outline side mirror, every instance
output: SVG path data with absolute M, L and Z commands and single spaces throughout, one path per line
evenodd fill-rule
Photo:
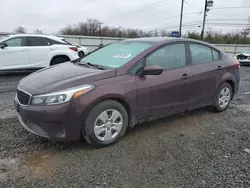
M 6 43 L 2 43 L 1 45 L 0 43 L 0 48 L 3 49 L 8 46 L 7 45 Z
M 157 65 L 151 65 L 144 67 L 144 68 L 142 72 L 143 72 L 143 75 L 158 75 L 162 74 L 163 70 L 163 68 Z

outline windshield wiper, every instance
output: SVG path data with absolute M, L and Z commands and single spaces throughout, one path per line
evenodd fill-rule
M 102 66 L 97 64 L 93 64 L 89 62 L 86 62 L 87 65 L 98 68 L 99 70 L 103 70 L 106 69 Z
M 100 70 L 105 70 L 105 69 L 102 65 L 94 64 L 93 64 L 89 62 L 85 62 L 81 61 L 79 59 L 71 62 L 73 63 L 77 63 L 78 65 L 82 65 L 89 68 L 90 67 L 94 67 Z

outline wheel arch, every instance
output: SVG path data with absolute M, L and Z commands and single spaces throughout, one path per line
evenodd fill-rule
M 60 55 L 56 55 L 51 58 L 50 62 L 50 66 L 51 66 L 53 61 L 57 58 L 63 58 L 68 60 L 69 62 L 70 60 L 69 56 L 65 55 L 66 54 L 62 54 Z
M 235 92 L 235 83 L 232 79 L 228 79 L 223 82 L 225 82 L 229 84 L 230 84 L 230 85 L 232 89 L 233 94 L 232 97 L 234 96 Z
M 129 119 L 129 123 L 128 127 L 132 128 L 133 127 L 136 125 L 136 117 L 134 112 L 133 114 L 133 110 L 132 106 L 124 96 L 117 94 L 108 94 L 110 95 L 102 96 L 102 97 L 95 100 L 87 107 L 87 111 L 90 112 L 92 108 L 93 108 L 98 104 L 104 101 L 109 100 L 113 100 L 118 102 L 122 105 L 123 105 L 126 110 L 128 114 Z M 88 136 L 89 131 L 87 127 L 84 125 L 85 132 Z M 87 119 L 88 114 L 85 114 L 84 119 L 85 122 L 86 117 Z

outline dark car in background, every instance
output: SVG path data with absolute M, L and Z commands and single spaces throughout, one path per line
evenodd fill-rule
M 202 107 L 211 106 L 215 110 L 219 112 L 226 110 L 238 90 L 240 78 L 239 73 L 240 63 L 209 44 L 189 39 L 163 38 L 141 38 L 139 39 L 130 39 L 111 44 L 100 49 L 75 62 L 70 62 L 43 69 L 32 74 L 21 80 L 18 86 L 15 103 L 21 125 L 30 132 L 39 136 L 58 141 L 74 141 L 83 137 L 91 144 L 95 146 L 107 146 L 114 143 L 123 136 L 128 128 L 144 122 L 153 120 Z

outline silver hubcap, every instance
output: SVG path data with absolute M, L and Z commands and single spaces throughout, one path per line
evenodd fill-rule
M 223 89 L 222 90 L 219 96 L 219 105 L 221 108 L 225 108 L 228 104 L 230 101 L 231 97 L 231 93 L 229 88 L 227 87 L 226 87 Z
M 97 117 L 97 118 L 94 125 L 94 133 L 97 138 L 102 141 L 110 141 L 116 138 L 119 134 L 122 128 L 123 124 L 123 118 L 120 112 L 114 109 L 109 109 L 104 111 Z

